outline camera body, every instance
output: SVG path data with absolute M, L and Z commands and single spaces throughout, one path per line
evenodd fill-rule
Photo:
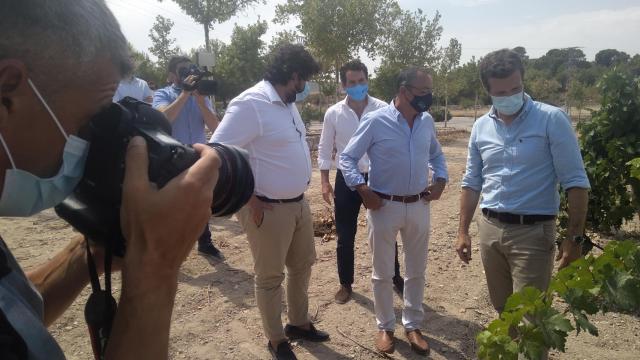
M 217 80 L 212 80 L 204 79 L 204 77 L 213 75 L 210 72 L 202 70 L 195 64 L 190 64 L 189 66 L 185 67 L 179 69 L 178 74 L 181 81 L 181 85 L 184 90 L 191 91 L 197 90 L 200 95 L 208 96 L 216 94 L 217 89 Z M 196 79 L 194 83 L 192 84 L 185 83 L 185 79 L 190 76 L 194 76 Z
M 123 256 L 125 251 L 125 243 L 120 224 L 120 212 L 127 146 L 130 139 L 135 136 L 142 136 L 147 144 L 149 163 L 148 175 L 150 180 L 160 188 L 192 165 L 199 159 L 199 155 L 189 146 L 182 144 L 170 136 L 171 126 L 163 114 L 141 101 L 126 97 L 95 116 L 80 134 L 91 143 L 83 177 L 73 193 L 55 208 L 58 215 L 90 239 L 98 243 L 109 244 L 115 255 Z M 254 180 L 248 160 L 248 156 L 244 150 L 220 144 L 209 144 L 218 154 L 221 159 L 218 182 L 213 190 L 214 197 L 212 212 L 214 216 L 226 216 L 235 212 L 248 201 L 254 190 Z

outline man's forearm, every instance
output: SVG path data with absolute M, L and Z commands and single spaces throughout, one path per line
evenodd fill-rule
M 329 171 L 331 170 L 320 170 L 321 178 L 321 183 L 330 183 L 329 175 Z
M 123 289 L 106 352 L 106 359 L 116 359 L 120 360 L 135 359 L 167 359 L 171 316 L 177 288 L 177 274 L 161 275 L 154 273 L 146 274 L 128 274 L 123 269 Z
M 470 225 L 476 208 L 480 197 L 480 192 L 474 190 L 470 188 L 464 187 L 462 190 L 460 202 L 459 226 L 458 233 L 461 234 L 468 234 Z
M 567 190 L 569 223 L 567 236 L 572 237 L 578 235 L 583 235 L 588 207 L 588 189 L 574 187 Z
M 170 123 L 172 123 L 175 121 L 186 102 L 189 99 L 190 95 L 186 93 L 182 92 L 174 102 L 164 107 L 157 108 L 159 111 L 163 113 Z
M 52 324 L 71 304 L 88 283 L 89 279 L 88 269 L 86 261 L 86 252 L 82 237 L 76 237 L 70 244 L 57 254 L 48 262 L 28 272 L 27 276 L 41 294 L 44 304 L 44 323 L 48 326 Z
M 204 104 L 202 104 L 198 102 L 198 106 L 203 116 L 203 117 L 205 124 L 209 130 L 213 133 L 216 129 L 220 122 L 218 116 L 210 109 Z

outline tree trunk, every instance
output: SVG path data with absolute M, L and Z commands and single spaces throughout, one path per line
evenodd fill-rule
M 210 24 L 211 23 L 207 22 L 203 24 L 205 35 L 205 47 L 207 51 L 207 52 L 211 52 L 211 49 L 209 39 L 209 28 Z
M 445 81 L 445 99 L 444 118 L 444 125 L 445 129 L 447 126 L 448 116 L 448 88 L 446 78 Z
M 479 95 L 478 97 L 478 92 L 476 89 L 475 94 L 474 112 L 474 123 L 477 119 L 478 105 Z

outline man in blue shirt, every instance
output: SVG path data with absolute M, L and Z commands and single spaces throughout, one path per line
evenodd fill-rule
M 481 79 L 493 102 L 490 112 L 477 120 L 470 134 L 466 172 L 463 178 L 459 229 L 456 249 L 460 258 L 467 264 L 471 258 L 471 239 L 469 235 L 469 226 L 479 200 L 483 215 L 478 218 L 479 247 L 492 304 L 498 312 L 502 311 L 508 296 L 525 286 L 534 286 L 542 290 L 547 288 L 552 272 L 555 247 L 555 219 L 559 206 L 558 183 L 567 192 L 569 208 L 569 225 L 566 239 L 561 243 L 557 258 L 561 269 L 579 257 L 587 209 L 589 184 L 575 135 L 567 115 L 558 108 L 532 100 L 523 90 L 524 69 L 519 55 L 512 50 L 504 49 L 489 53 L 480 64 Z
M 358 191 L 367 210 L 370 246 L 373 254 L 373 269 L 372 278 L 375 311 L 378 330 L 375 340 L 376 350 L 386 353 L 393 353 L 395 344 L 394 334 L 395 320 L 393 304 L 392 279 L 394 275 L 394 260 L 396 237 L 399 231 L 402 239 L 405 264 L 403 323 L 407 337 L 413 350 L 421 354 L 429 354 L 429 346 L 420 331 L 424 316 L 422 304 L 424 292 L 430 212 L 429 202 L 440 198 L 448 178 L 446 162 L 435 132 L 434 121 L 427 111 L 432 101 L 432 79 L 426 70 L 412 67 L 400 72 L 397 83 L 397 95 L 390 105 L 364 115 L 355 133 L 340 156 L 340 165 L 346 184 Z M 358 167 L 358 161 L 366 153 L 370 160 L 368 185 Z M 429 185 L 429 168 L 433 171 L 433 180 Z
M 153 107 L 164 113 L 172 126 L 172 136 L 184 144 L 206 143 L 205 124 L 210 131 L 214 132 L 219 122 L 210 100 L 205 96 L 198 94 L 197 90 L 191 91 L 184 90 L 182 86 L 183 82 L 190 84 L 195 80 L 192 75 L 182 80 L 179 75 L 181 69 L 192 65 L 191 60 L 183 56 L 173 56 L 168 63 L 168 79 L 172 84 L 156 91 L 153 97 Z M 213 245 L 208 223 L 198 241 L 198 250 L 200 254 L 220 257 L 220 251 Z

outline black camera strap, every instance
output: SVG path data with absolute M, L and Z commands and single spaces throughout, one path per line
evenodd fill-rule
M 112 249 L 108 241 L 105 245 L 104 269 L 105 275 L 105 290 L 101 289 L 98 273 L 89 244 L 89 239 L 85 236 L 88 263 L 92 292 L 87 301 L 85 308 L 85 317 L 88 327 L 95 360 L 103 360 L 105 356 L 105 352 L 117 306 L 116 302 L 112 295 L 111 280 Z

